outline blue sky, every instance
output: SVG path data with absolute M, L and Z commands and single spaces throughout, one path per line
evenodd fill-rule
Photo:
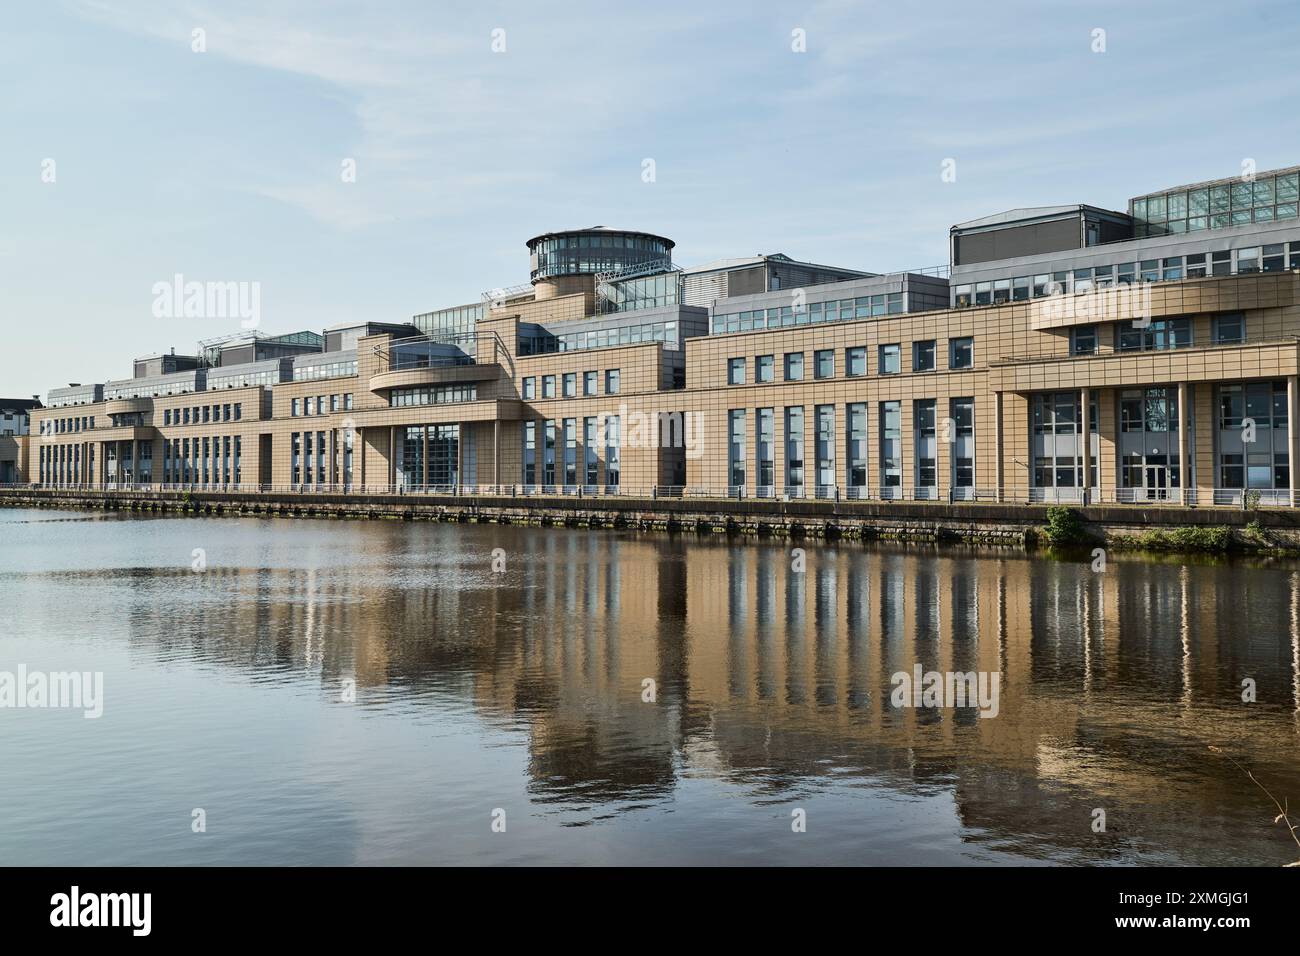
M 239 330 L 236 319 L 156 318 L 152 286 L 179 273 L 189 280 L 260 283 L 262 329 L 274 333 L 356 320 L 401 320 L 416 312 L 477 300 L 483 289 L 527 281 L 526 239 L 542 231 L 599 224 L 645 229 L 675 238 L 680 265 L 767 251 L 878 272 L 944 263 L 950 224 L 1016 206 L 1080 201 L 1123 209 L 1128 197 L 1163 186 L 1235 174 L 1248 157 L 1262 169 L 1299 163 L 1300 13 L 1292 0 L 1209 5 L 1165 2 L 689 3 L 312 2 L 53 0 L 7 6 L 0 42 L 0 395 L 43 394 L 53 385 L 129 377 L 131 358 Z M 942 163 L 956 160 L 956 182 L 942 181 Z M 205 30 L 206 53 L 192 50 L 193 30 Z M 791 50 L 795 29 L 806 32 L 806 53 Z M 356 160 L 356 182 L 341 180 L 346 159 Z M 1105 30 L 1106 52 L 1092 51 L 1098 28 Z M 504 30 L 505 52 L 491 49 L 495 30 Z M 653 183 L 641 177 L 646 158 L 656 163 Z M 56 180 L 42 181 L 51 158 Z

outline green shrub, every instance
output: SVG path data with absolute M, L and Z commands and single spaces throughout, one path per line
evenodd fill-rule
M 1233 538 L 1230 531 L 1226 526 L 1180 526 L 1169 530 L 1153 529 L 1135 536 L 1134 542 L 1137 546 L 1148 550 L 1219 553 L 1229 551 Z
M 1081 519 L 1074 510 L 1063 506 L 1052 506 L 1047 509 L 1047 524 L 1043 532 L 1049 543 L 1055 546 L 1085 543 L 1089 540 Z

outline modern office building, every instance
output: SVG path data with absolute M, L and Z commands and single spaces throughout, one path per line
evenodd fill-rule
M 0 485 L 28 482 L 28 454 L 31 411 L 42 406 L 39 398 L 34 397 L 30 399 L 16 399 L 0 398 Z
M 530 283 L 486 290 L 478 302 L 431 310 L 394 324 L 365 322 L 315 333 L 203 345 L 197 362 L 166 368 L 138 361 L 133 378 L 50 390 L 47 407 L 34 411 L 33 479 L 47 483 L 220 485 L 444 491 L 509 488 L 522 493 L 707 495 L 935 500 L 1030 500 L 1239 504 L 1256 493 L 1264 504 L 1295 501 L 1293 428 L 1300 335 L 1300 227 L 1296 168 L 1146 193 L 1121 212 L 1084 204 L 1018 209 L 952 227 L 948 269 L 877 273 L 815 265 L 776 254 L 731 259 L 683 270 L 672 262 L 673 241 L 653 233 L 597 227 L 546 233 L 528 241 Z

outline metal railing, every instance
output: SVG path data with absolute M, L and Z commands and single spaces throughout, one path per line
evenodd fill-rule
M 271 494 L 300 496 L 327 495 L 446 497 L 587 498 L 753 500 L 775 502 L 816 501 L 939 504 L 963 503 L 1056 504 L 1079 506 L 1112 505 L 1187 507 L 1205 505 L 1245 509 L 1294 506 L 1289 489 L 1217 488 L 1207 495 L 1194 489 L 1138 488 L 1100 489 L 1062 488 L 1022 488 L 961 487 L 941 489 L 931 486 L 701 486 L 598 484 L 381 484 L 348 482 L 332 483 L 204 483 L 130 482 L 104 483 L 0 483 L 0 491 L 36 491 L 194 494 L 217 495 Z
M 1175 355 L 1200 352 L 1213 349 L 1260 347 L 1279 345 L 1294 345 L 1300 342 L 1300 335 L 1279 335 L 1239 342 L 1207 343 L 1196 343 L 1183 346 L 1159 349 L 1113 349 L 1077 354 L 1048 353 L 1044 354 L 1004 356 L 989 363 L 992 366 L 1039 363 L 1066 362 L 1082 360 L 1145 356 L 1168 358 Z

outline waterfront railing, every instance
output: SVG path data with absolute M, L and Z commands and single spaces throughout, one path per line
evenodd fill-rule
M 0 491 L 94 492 L 142 495 L 163 494 L 322 496 L 407 496 L 429 498 L 543 498 L 598 499 L 619 498 L 644 500 L 675 499 L 753 501 L 777 503 L 800 501 L 959 504 L 1131 505 L 1145 507 L 1213 506 L 1242 508 L 1293 507 L 1300 499 L 1287 489 L 1216 488 L 1208 494 L 1193 489 L 1157 488 L 1084 489 L 1076 487 L 1048 488 L 1019 488 L 961 487 L 941 490 L 933 486 L 740 486 L 721 487 L 660 485 L 652 486 L 573 484 L 376 484 L 342 483 L 259 484 L 239 483 L 167 483 L 145 482 L 97 484 L 93 483 L 0 483 Z

